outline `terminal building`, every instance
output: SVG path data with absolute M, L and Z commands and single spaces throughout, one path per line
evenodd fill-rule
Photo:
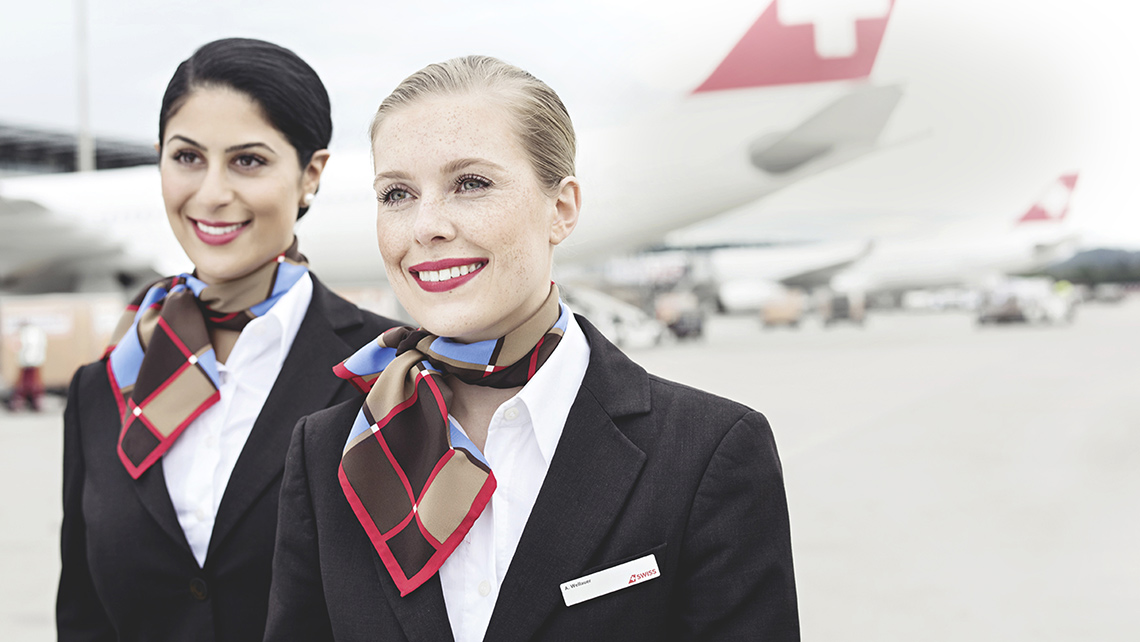
M 77 135 L 71 133 L 0 123 L 0 176 L 71 172 L 77 170 Z M 95 137 L 95 169 L 110 169 L 157 164 L 157 153 L 151 145 L 109 138 Z

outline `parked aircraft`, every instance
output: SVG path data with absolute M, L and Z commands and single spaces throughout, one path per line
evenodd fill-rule
M 770 302 L 784 300 L 790 291 L 829 290 L 859 296 L 902 293 L 912 290 L 959 286 L 977 288 L 988 285 L 995 277 L 1034 273 L 1073 254 L 1079 239 L 1065 222 L 1078 174 L 1064 174 L 1051 183 L 1039 199 L 1017 218 L 1012 228 L 981 225 L 952 233 L 942 231 L 917 237 L 873 240 L 856 239 L 783 245 L 723 247 L 708 249 L 673 246 L 675 250 L 689 253 L 688 263 L 699 262 L 703 268 L 700 273 L 712 283 L 717 305 L 723 312 L 756 312 Z
M 579 228 L 560 251 L 559 262 L 587 261 L 621 250 L 629 251 L 661 239 L 668 231 L 721 213 L 881 147 L 880 135 L 901 97 L 901 87 L 868 82 L 893 6 L 893 0 L 872 0 L 872 8 L 836 28 L 830 20 L 824 29 L 788 8 L 788 1 L 773 0 L 718 66 L 692 93 L 670 107 L 645 111 L 631 126 L 579 132 L 579 177 L 583 183 L 584 207 Z M 0 266 L 0 280 L 12 287 L 42 272 L 80 281 L 152 267 L 158 273 L 182 272 L 189 265 L 166 225 L 157 172 L 153 166 L 82 174 L 0 179 L 0 243 L 5 259 Z M 368 151 L 333 153 L 312 210 L 298 226 L 300 247 L 327 283 L 357 285 L 382 279 L 383 271 L 373 233 L 375 208 Z M 36 217 L 37 234 L 22 234 L 26 217 Z M 11 206 L 14 201 L 29 201 L 35 208 Z
M 996 276 L 1029 274 L 1066 259 L 1077 250 L 1078 236 L 1068 224 L 1067 215 L 1078 178 L 1077 172 L 1060 176 L 1049 184 L 1043 194 L 1009 227 L 995 230 L 990 227 L 937 233 L 915 238 L 887 240 L 876 243 L 874 250 L 832 279 L 831 285 L 836 291 L 864 293 L 868 295 L 953 286 L 981 286 Z

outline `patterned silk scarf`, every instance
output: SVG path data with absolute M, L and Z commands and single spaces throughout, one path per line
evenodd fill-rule
M 307 271 L 307 260 L 298 251 L 296 238 L 290 248 L 270 262 L 241 279 L 209 286 L 188 273 L 170 277 L 151 285 L 129 305 L 118 325 L 104 358 L 123 422 L 118 444 L 119 458 L 135 480 L 166 452 L 187 426 L 220 398 L 217 358 L 211 335 L 220 343 L 231 347 L 238 333 L 253 319 L 266 313 Z
M 501 338 L 466 344 L 407 327 L 392 328 L 333 369 L 368 394 L 347 439 L 338 473 L 343 492 L 403 597 L 432 577 L 466 535 L 491 498 L 496 486 L 495 477 L 479 451 L 448 417 L 451 394 L 444 377 L 451 374 L 464 383 L 508 389 L 526 384 L 546 361 L 565 333 L 570 312 L 559 300 L 557 287 L 552 284 L 551 292 L 539 311 L 520 327 Z

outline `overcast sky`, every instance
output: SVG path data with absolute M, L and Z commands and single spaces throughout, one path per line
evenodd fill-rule
M 727 220 L 772 235 L 821 236 L 902 234 L 966 219 L 1005 224 L 1026 208 L 1052 178 L 1066 171 L 1082 172 L 1071 215 L 1089 244 L 1140 247 L 1140 121 L 1140 11 L 1128 0 L 897 0 L 871 81 L 903 84 L 906 94 L 885 135 L 890 140 L 918 138 L 795 185 Z M 162 91 L 176 65 L 202 43 L 224 36 L 260 37 L 294 49 L 318 71 L 330 91 L 334 117 L 334 150 L 365 147 L 367 121 L 381 98 L 402 78 L 426 63 L 468 53 L 487 53 L 514 62 L 543 78 L 563 96 L 579 128 L 636 118 L 638 111 L 680 99 L 706 76 L 767 5 L 769 0 L 707 0 L 701 3 L 564 0 L 560 2 L 328 2 L 87 0 L 92 128 L 96 134 L 153 142 Z M 76 122 L 75 3 L 71 0 L 7 2 L 0 26 L 0 122 L 68 129 Z M 807 4 L 827 0 L 780 0 Z

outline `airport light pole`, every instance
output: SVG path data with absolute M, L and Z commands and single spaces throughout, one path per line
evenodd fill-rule
M 76 157 L 76 167 L 79 172 L 94 171 L 96 167 L 94 141 L 90 133 L 88 87 L 87 34 L 87 21 L 86 0 L 75 0 L 77 84 L 77 95 L 78 123 Z

